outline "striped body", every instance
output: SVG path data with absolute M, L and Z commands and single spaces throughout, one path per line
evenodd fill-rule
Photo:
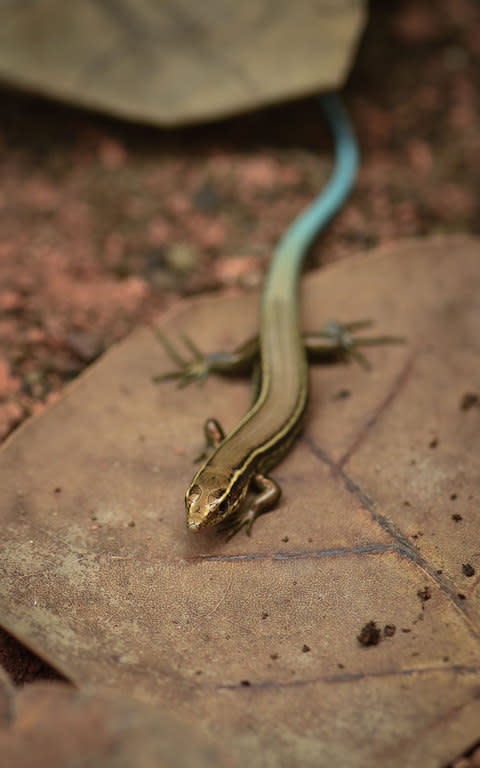
M 323 108 L 335 138 L 336 162 L 333 174 L 325 190 L 293 224 L 277 246 L 267 277 L 262 298 L 260 325 L 261 382 L 259 394 L 252 407 L 232 432 L 223 439 L 196 474 L 186 494 L 187 527 L 194 531 L 223 522 L 238 511 L 250 487 L 283 458 L 299 430 L 308 400 L 309 382 L 307 361 L 299 324 L 298 292 L 300 275 L 307 250 L 314 238 L 341 206 L 351 188 L 357 167 L 357 149 L 348 119 L 337 97 L 330 95 L 322 98 Z

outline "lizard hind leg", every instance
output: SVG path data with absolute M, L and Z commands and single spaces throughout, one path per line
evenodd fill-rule
M 369 361 L 359 348 L 369 346 L 397 344 L 406 342 L 404 337 L 388 335 L 378 336 L 359 336 L 355 333 L 372 325 L 370 320 L 362 320 L 343 324 L 333 320 L 326 323 L 318 333 L 307 333 L 303 336 L 305 346 L 309 355 L 314 361 L 325 362 L 351 358 L 355 359 L 367 370 L 371 368 Z

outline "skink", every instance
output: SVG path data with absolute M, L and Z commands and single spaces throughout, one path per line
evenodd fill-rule
M 237 426 L 226 437 L 216 421 L 210 419 L 206 425 L 207 443 L 212 451 L 193 478 L 185 497 L 188 529 L 194 532 L 217 524 L 231 536 L 245 525 L 249 534 L 255 518 L 275 506 L 280 496 L 280 487 L 266 473 L 277 464 L 289 449 L 301 425 L 309 394 L 309 379 L 305 340 L 300 330 L 298 293 L 301 270 L 309 247 L 318 234 L 341 207 L 352 188 L 358 165 L 358 149 L 348 117 L 339 98 L 334 94 L 321 96 L 321 105 L 335 140 L 335 164 L 330 180 L 319 197 L 294 221 L 277 246 L 267 276 L 262 296 L 259 339 L 260 353 L 260 381 L 253 405 Z M 203 378 L 209 371 L 224 372 L 241 365 L 244 360 L 253 361 L 258 350 L 258 341 L 252 340 L 232 355 L 220 354 L 203 357 L 189 339 L 184 339 L 195 357 L 192 362 L 185 361 L 164 337 L 159 336 L 180 367 L 178 371 L 158 376 L 156 380 L 176 377 L 185 383 L 194 378 Z M 318 352 L 333 350 L 346 351 L 355 345 L 350 334 L 353 326 L 340 326 L 332 322 L 318 335 L 309 339 L 306 344 Z M 381 339 L 362 340 L 366 343 L 392 341 L 388 336 Z M 255 495 L 248 504 L 246 498 L 248 491 L 254 491 Z

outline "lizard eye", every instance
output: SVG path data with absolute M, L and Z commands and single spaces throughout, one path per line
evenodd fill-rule
M 187 501 L 190 503 L 194 502 L 194 501 L 198 500 L 201 494 L 201 490 L 199 486 L 197 485 L 193 485 L 189 490 L 187 494 Z
M 218 503 L 221 498 L 226 495 L 227 491 L 225 488 L 221 488 L 214 491 L 209 494 L 208 499 L 209 504 L 214 510 L 222 515 L 227 514 L 229 506 L 228 501 L 225 497 L 220 503 Z
M 228 501 L 225 499 L 226 500 L 222 501 L 218 508 L 218 511 L 222 514 L 226 514 L 228 511 Z

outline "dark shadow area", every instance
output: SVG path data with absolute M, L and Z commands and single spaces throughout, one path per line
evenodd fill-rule
M 2 628 L 0 628 L 0 664 L 5 670 L 16 685 L 20 686 L 38 680 L 55 680 L 69 683 L 69 681 L 48 664 L 41 659 Z

